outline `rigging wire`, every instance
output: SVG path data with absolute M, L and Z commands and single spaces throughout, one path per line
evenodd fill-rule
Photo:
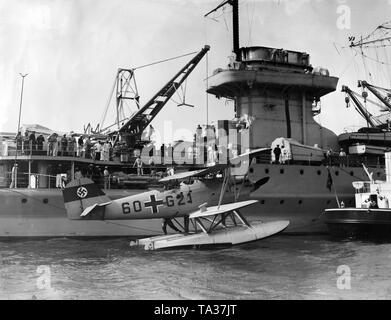
M 108 110 L 113 96 L 116 84 L 117 77 L 115 77 L 114 80 L 112 87 L 111 92 L 108 98 L 105 109 L 100 122 L 100 127 L 102 128 L 106 117 L 107 115 Z
M 190 53 L 185 54 L 170 58 L 162 60 L 147 64 L 139 66 L 135 68 L 132 69 L 135 70 L 143 68 L 154 65 L 162 63 L 173 60 L 177 59 L 191 55 L 195 54 L 199 51 L 195 51 Z

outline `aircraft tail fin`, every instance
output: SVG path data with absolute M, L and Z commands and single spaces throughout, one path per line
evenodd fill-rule
M 103 218 L 103 207 L 111 201 L 105 194 L 91 179 L 85 178 L 77 179 L 72 181 L 62 190 L 63 194 L 64 203 L 67 213 L 68 219 L 75 220 L 90 218 L 99 219 L 99 215 L 99 211 L 102 211 L 102 220 Z M 88 213 L 93 211 L 94 210 L 98 215 L 88 215 Z

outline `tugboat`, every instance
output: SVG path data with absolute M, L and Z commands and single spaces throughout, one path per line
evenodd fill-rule
M 364 166 L 364 170 L 368 173 L 369 181 L 357 181 L 352 183 L 355 193 L 355 208 L 343 208 L 343 202 L 339 208 L 325 210 L 325 221 L 331 235 L 338 238 L 369 239 L 391 239 L 391 152 L 385 152 L 386 174 L 386 181 L 377 180 L 373 180 L 372 174 Z

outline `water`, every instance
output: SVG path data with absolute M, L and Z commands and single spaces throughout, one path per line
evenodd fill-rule
M 0 299 L 369 299 L 391 299 L 391 244 L 378 244 L 367 242 L 339 242 L 330 240 L 328 236 L 293 236 L 279 235 L 262 241 L 223 249 L 196 250 L 192 249 L 147 252 L 139 248 L 130 248 L 128 239 L 92 240 L 57 239 L 26 241 L 0 241 Z M 348 266 L 351 272 L 350 289 L 337 289 L 337 268 L 342 265 Z

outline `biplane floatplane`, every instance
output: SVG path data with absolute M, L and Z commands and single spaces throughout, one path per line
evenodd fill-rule
M 269 177 L 264 178 L 250 186 L 245 186 L 245 175 L 239 183 L 231 173 L 231 165 L 218 164 L 208 168 L 171 175 L 160 180 L 165 186 L 163 190 L 153 190 L 113 200 L 107 197 L 103 191 L 89 179 L 83 178 L 71 181 L 63 190 L 64 203 L 69 219 L 86 220 L 118 220 L 141 219 L 163 219 L 163 230 L 165 235 L 146 238 L 132 241 L 131 245 L 141 245 L 147 250 L 187 246 L 218 245 L 231 245 L 244 243 L 262 239 L 276 234 L 282 231 L 289 225 L 289 221 L 260 222 L 262 221 L 249 223 L 239 210 L 256 204 L 258 200 L 237 201 L 249 196 L 247 195 L 267 182 Z M 167 226 L 177 233 L 167 234 Z M 244 195 L 239 193 L 244 189 Z M 183 224 L 179 221 L 183 217 Z

